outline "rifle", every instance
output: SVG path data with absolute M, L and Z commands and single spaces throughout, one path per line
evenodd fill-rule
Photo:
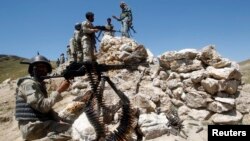
M 102 31 L 116 32 L 122 32 L 118 30 L 108 29 L 104 26 L 95 26 L 93 27 Z
M 135 33 L 137 33 L 135 30 L 133 25 L 132 24 L 129 28 Z

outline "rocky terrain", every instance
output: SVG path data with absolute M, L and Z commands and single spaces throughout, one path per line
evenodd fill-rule
M 123 63 L 130 64 L 139 64 L 136 70 L 123 69 L 106 72 L 103 74 L 109 77 L 114 82 L 118 89 L 125 93 L 130 100 L 131 106 L 134 112 L 134 117 L 133 130 L 131 133 L 130 140 L 136 140 L 138 134 L 143 136 L 143 140 L 158 141 L 163 141 L 167 140 L 172 141 L 207 141 L 207 124 L 250 124 L 250 85 L 242 81 L 242 72 L 240 67 L 237 63 L 230 60 L 219 55 L 214 46 L 210 45 L 203 47 L 199 50 L 191 49 L 186 49 L 178 51 L 168 51 L 155 58 L 152 53 L 142 45 L 131 39 L 116 37 L 104 36 L 100 45 L 100 50 L 97 56 L 98 63 L 113 64 L 119 64 Z M 61 116 L 73 121 L 73 131 L 72 135 L 75 140 L 89 140 L 95 137 L 94 129 L 89 122 L 84 112 L 78 110 L 76 105 L 84 104 L 84 102 L 74 102 L 71 100 L 80 95 L 86 95 L 90 89 L 90 85 L 87 76 L 74 78 L 71 86 L 68 91 L 63 93 L 64 99 L 55 105 L 54 109 L 59 112 Z M 0 140 L 18 141 L 22 140 L 14 117 L 15 96 L 16 80 L 7 79 L 0 84 L 0 93 L 1 97 L 0 102 Z M 113 131 L 119 123 L 121 115 L 121 108 L 120 99 L 107 83 L 104 90 L 104 98 L 105 106 L 109 109 L 109 113 L 104 115 L 108 117 L 105 122 L 109 131 Z M 168 114 L 174 113 L 178 117 L 184 127 L 177 133 L 172 126 L 168 126 L 170 120 Z M 49 92 L 55 89 L 63 78 L 46 80 Z M 53 70 L 53 74 L 59 74 L 68 66 L 68 62 Z

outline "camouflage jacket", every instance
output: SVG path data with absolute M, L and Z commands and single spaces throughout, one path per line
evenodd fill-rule
M 83 35 L 82 36 L 82 40 L 87 40 L 91 42 L 93 44 L 95 44 L 96 43 L 95 38 L 95 33 L 92 29 L 94 28 L 94 25 L 89 21 L 87 20 L 83 22 L 82 25 L 82 31 Z
M 33 109 L 42 113 L 47 113 L 51 111 L 54 104 L 62 99 L 62 97 L 57 91 L 53 91 L 48 97 L 45 85 L 42 84 L 35 80 L 35 79 L 31 77 L 29 78 L 22 78 L 18 80 L 17 85 L 18 86 L 17 91 L 17 95 L 24 99 L 28 105 L 30 105 Z

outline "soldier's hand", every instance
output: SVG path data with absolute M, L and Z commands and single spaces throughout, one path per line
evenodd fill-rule
M 69 80 L 66 80 L 62 81 L 62 82 L 58 88 L 57 91 L 58 92 L 60 93 L 68 89 L 70 85 L 70 84 Z
M 98 32 L 100 30 L 98 29 L 93 29 L 93 32 Z

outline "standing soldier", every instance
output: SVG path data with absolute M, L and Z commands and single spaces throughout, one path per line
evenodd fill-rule
M 93 21 L 94 23 L 94 13 L 90 12 L 87 12 L 85 16 L 86 16 L 86 22 L 85 20 L 82 24 L 82 28 L 83 35 L 81 39 L 81 41 L 83 52 L 83 61 L 93 61 L 95 60 L 95 56 L 94 53 L 96 52 L 96 48 L 95 44 L 96 44 L 95 36 L 95 32 L 98 32 L 99 30 L 95 28 L 94 27 L 92 23 Z
M 120 18 L 119 18 L 115 16 L 111 16 L 115 19 L 119 21 L 121 21 L 122 26 L 121 30 L 122 34 L 122 36 L 128 37 L 129 38 L 130 37 L 129 33 L 129 29 L 132 28 L 132 22 L 133 18 L 131 9 L 128 6 L 125 2 L 121 2 L 120 5 L 120 9 L 121 7 L 122 13 L 120 14 Z
M 67 45 L 67 52 L 66 50 L 67 54 L 67 58 L 69 62 L 72 61 L 71 53 L 72 54 L 71 52 L 70 45 Z
M 71 46 L 74 51 L 73 52 L 74 54 L 73 55 L 74 61 L 81 62 L 83 62 L 83 51 L 81 43 L 81 39 L 83 35 L 81 27 L 81 23 L 76 23 L 75 26 L 74 34 L 72 39 L 70 40 Z
M 60 56 L 60 64 L 61 64 L 65 63 L 65 59 L 64 54 L 63 52 Z
M 60 64 L 60 61 L 58 57 L 56 62 L 57 66 L 58 68 Z
M 111 22 L 111 18 L 108 18 L 107 21 L 107 25 L 105 25 L 105 28 L 108 30 L 104 31 L 104 35 L 107 35 L 114 36 L 114 30 L 113 32 L 114 27 Z

